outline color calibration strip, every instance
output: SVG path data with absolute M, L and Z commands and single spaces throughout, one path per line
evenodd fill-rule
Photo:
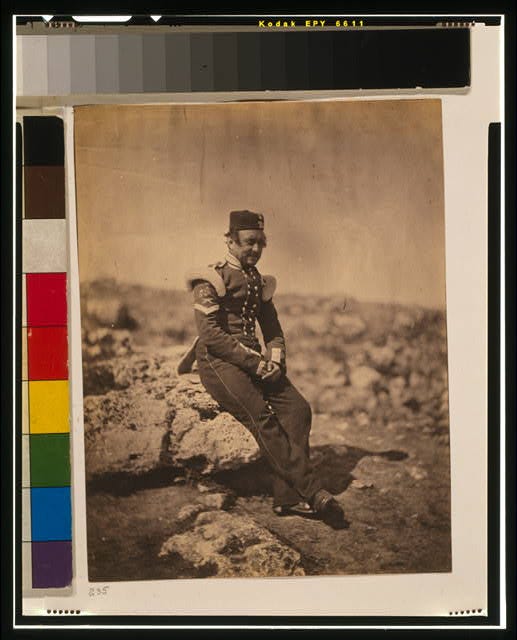
M 76 32 L 51 35 L 17 35 L 17 95 L 22 96 L 60 96 L 83 94 L 125 94 L 224 91 L 387 89 L 426 87 L 456 88 L 470 85 L 470 34 L 468 29 L 427 28 L 423 29 L 319 31 L 290 31 L 172 33 L 147 27 L 141 33 L 130 31 L 126 34 L 84 35 Z
M 68 382 L 67 287 L 67 263 L 65 206 L 64 135 L 63 120 L 54 116 L 24 116 L 21 134 L 23 144 L 22 299 L 22 551 L 24 588 L 61 588 L 70 585 L 72 578 L 69 387 Z

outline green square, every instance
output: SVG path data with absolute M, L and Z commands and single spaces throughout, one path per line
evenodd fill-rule
M 70 453 L 69 434 L 38 434 L 30 436 L 30 457 L 31 477 L 30 479 L 32 487 L 58 487 L 70 485 Z

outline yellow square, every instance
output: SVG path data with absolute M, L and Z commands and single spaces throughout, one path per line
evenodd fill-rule
M 30 433 L 62 433 L 70 431 L 69 420 L 69 392 L 68 381 L 58 380 L 53 381 L 29 381 L 29 390 Z
M 29 413 L 28 390 L 28 382 L 22 382 L 22 433 L 29 434 Z
M 21 333 L 21 342 L 22 340 L 21 349 L 22 358 L 21 375 L 21 380 L 28 380 L 28 361 L 27 338 L 27 328 L 22 328 Z

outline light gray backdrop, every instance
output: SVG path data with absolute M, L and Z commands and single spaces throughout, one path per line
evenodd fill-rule
M 153 106 L 94 106 L 75 109 L 76 169 L 80 273 L 81 282 L 109 276 L 125 282 L 168 288 L 184 288 L 184 273 L 188 268 L 221 259 L 225 254 L 224 236 L 230 209 L 250 208 L 264 213 L 269 244 L 259 265 L 260 271 L 277 276 L 279 293 L 329 294 L 348 295 L 367 301 L 414 303 L 432 307 L 445 307 L 445 251 L 441 100 L 400 100 L 261 103 Z

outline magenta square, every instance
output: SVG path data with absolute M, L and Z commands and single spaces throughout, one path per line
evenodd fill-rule
M 41 542 L 32 542 L 32 588 L 62 588 L 70 585 L 72 581 L 72 545 L 71 541 L 45 541 Z
M 66 279 L 66 273 L 31 273 L 26 275 L 27 311 L 27 326 L 67 326 L 67 318 Z

